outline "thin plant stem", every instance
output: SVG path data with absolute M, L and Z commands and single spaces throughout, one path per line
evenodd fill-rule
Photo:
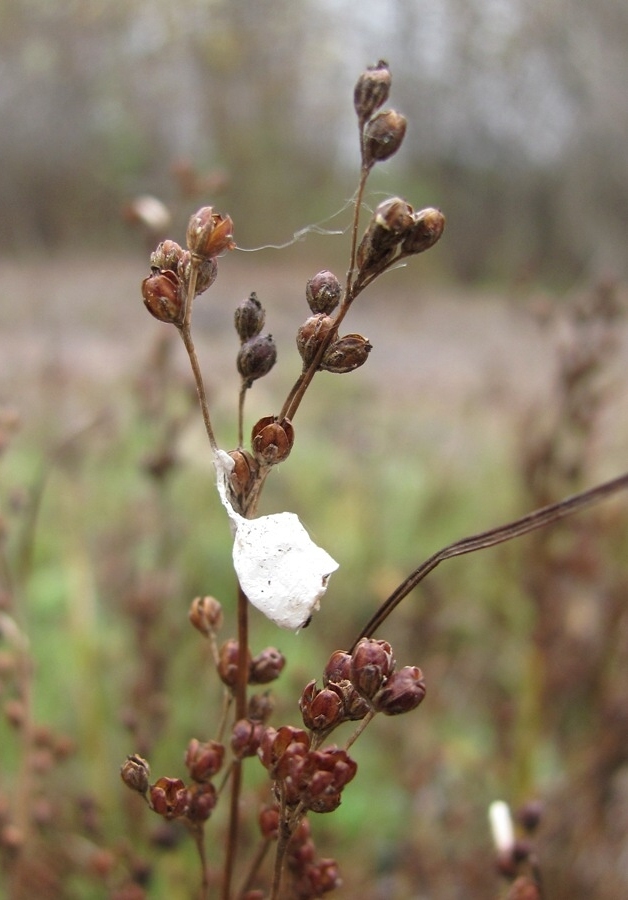
M 205 388 L 198 359 L 192 337 L 190 325 L 185 323 L 179 327 L 179 332 L 187 351 L 194 377 L 198 396 L 207 435 L 213 453 L 217 453 L 218 445 L 213 430 Z
M 209 900 L 209 879 L 206 850 L 205 841 L 205 830 L 203 825 L 189 825 L 189 830 L 191 831 L 198 854 L 202 872 L 200 889 L 199 900 Z
M 374 717 L 376 713 L 374 710 L 369 710 L 365 717 L 361 720 L 353 733 L 349 738 L 345 744 L 345 750 L 348 751 L 353 744 L 364 731 Z
M 272 839 L 264 839 L 260 844 L 250 866 L 249 871 L 245 880 L 237 895 L 238 900 L 240 900 L 252 886 L 255 878 L 265 858 L 272 843 Z
M 628 472 L 618 477 L 593 488 L 539 509 L 509 523 L 471 536 L 455 542 L 436 552 L 411 573 L 383 603 L 361 631 L 351 648 L 350 653 L 361 638 L 371 636 L 406 596 L 437 566 L 446 559 L 488 548 L 528 533 L 556 522 L 612 495 L 628 488 Z
M 238 413 L 238 446 L 240 449 L 243 445 L 243 429 L 244 407 L 245 400 L 247 389 L 247 384 L 243 381 L 239 392 Z
M 363 166 L 361 170 L 360 179 L 356 195 L 351 234 L 351 246 L 348 271 L 344 295 L 334 322 L 334 326 L 328 333 L 322 341 L 314 358 L 309 366 L 302 372 L 289 393 L 278 417 L 280 421 L 286 417 L 290 419 L 294 417 L 303 397 L 317 370 L 327 348 L 337 335 L 338 329 L 357 294 L 353 291 L 352 282 L 356 259 L 360 209 L 368 176 L 370 169 Z
M 235 690 L 235 720 L 246 719 L 247 705 L 248 661 L 248 600 L 241 587 L 238 583 L 238 663 L 237 678 Z M 229 900 L 231 891 L 239 831 L 239 810 L 242 780 L 242 760 L 234 759 L 231 778 L 230 812 L 223 887 L 223 900 Z

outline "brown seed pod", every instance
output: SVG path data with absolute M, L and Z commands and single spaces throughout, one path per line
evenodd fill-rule
M 260 333 L 263 327 L 265 319 L 265 312 L 255 292 L 252 292 L 248 298 L 242 301 L 236 309 L 234 316 L 234 322 L 236 330 L 242 342 L 251 339 Z
M 421 669 L 415 666 L 406 666 L 390 675 L 383 686 L 372 699 L 373 707 L 378 711 L 390 716 L 408 712 L 416 708 L 424 699 L 426 692 L 425 680 Z
M 195 288 L 195 297 L 206 291 L 214 282 L 217 276 L 218 267 L 216 259 L 212 258 L 197 260 L 197 272 Z M 190 251 L 184 251 L 178 263 L 178 275 L 185 286 L 186 294 L 191 274 L 191 269 L 192 263 Z
M 251 387 L 254 381 L 266 375 L 273 367 L 277 358 L 277 349 L 272 335 L 264 334 L 251 338 L 242 344 L 237 357 L 237 369 L 247 387 Z
M 351 372 L 364 364 L 371 350 L 372 346 L 366 338 L 358 334 L 349 334 L 338 339 L 331 344 L 326 351 L 320 364 L 320 368 L 331 373 L 340 374 Z
M 256 459 L 262 464 L 267 466 L 277 464 L 285 460 L 291 451 L 294 441 L 294 430 L 289 419 L 285 418 L 279 423 L 274 416 L 261 418 L 252 429 L 252 448 Z
M 406 132 L 407 120 L 403 115 L 394 110 L 385 110 L 378 113 L 366 123 L 363 133 L 363 142 L 362 149 L 364 166 L 371 167 L 377 162 L 384 161 L 394 155 L 400 147 Z
M 356 259 L 358 268 L 362 271 L 381 266 L 394 258 L 402 241 L 414 225 L 413 210 L 412 206 L 405 201 L 398 197 L 393 197 L 378 205 L 369 223 L 358 249 Z
M 190 217 L 186 233 L 187 247 L 193 255 L 203 258 L 215 257 L 226 250 L 233 250 L 236 245 L 233 239 L 233 223 L 230 217 L 214 212 L 212 207 L 207 206 L 201 208 Z
M 440 238 L 444 230 L 445 222 L 445 217 L 439 210 L 432 208 L 428 208 L 414 213 L 412 225 L 403 240 L 401 250 L 404 255 L 414 255 L 431 248 Z
M 311 311 L 316 314 L 321 313 L 328 315 L 338 306 L 342 292 L 342 288 L 339 280 L 334 274 L 327 270 L 323 270 L 308 281 L 306 285 L 306 298 Z
M 177 273 L 178 269 L 178 263 L 185 251 L 175 242 L 171 240 L 165 240 L 159 244 L 155 250 L 151 255 L 151 267 L 154 268 L 171 270 Z
M 392 80 L 388 65 L 384 60 L 380 60 L 375 66 L 369 66 L 359 77 L 354 89 L 354 104 L 360 129 L 376 110 L 380 108 L 386 101 L 388 97 Z
M 255 459 L 248 451 L 241 449 L 237 449 L 229 452 L 229 456 L 233 459 L 235 464 L 230 476 L 230 484 L 233 497 L 240 509 L 244 508 L 250 490 L 254 483 L 259 471 L 259 464 Z
M 320 313 L 308 318 L 298 329 L 296 340 L 298 350 L 304 364 L 304 368 L 307 368 L 313 361 L 323 341 L 327 336 L 329 332 L 334 325 L 334 319 L 322 313 Z
M 144 303 L 149 312 L 160 321 L 167 323 L 177 324 L 181 322 L 183 317 L 185 304 L 185 294 L 179 278 L 175 272 L 168 270 L 154 270 L 150 276 L 143 280 L 141 287 Z

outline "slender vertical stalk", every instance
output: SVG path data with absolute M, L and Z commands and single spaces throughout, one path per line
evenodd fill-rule
M 242 781 L 242 760 L 234 759 L 232 768 L 231 783 L 230 812 L 224 874 L 222 900 L 230 900 L 239 831 L 239 811 Z M 248 599 L 238 583 L 238 668 L 235 692 L 236 720 L 246 718 L 247 706 L 248 660 Z

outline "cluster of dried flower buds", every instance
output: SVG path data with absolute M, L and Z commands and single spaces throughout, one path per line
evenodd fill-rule
M 410 204 L 397 196 L 380 203 L 373 214 L 358 248 L 356 260 L 358 271 L 357 284 L 362 286 L 403 258 L 420 253 L 432 247 L 440 238 L 444 230 L 445 218 L 439 210 L 431 207 L 415 212 Z
M 354 104 L 361 136 L 362 167 L 369 170 L 376 163 L 390 158 L 400 147 L 406 132 L 407 119 L 394 109 L 381 110 L 389 95 L 392 80 L 389 68 L 385 61 L 380 60 L 377 65 L 370 67 L 360 75 L 354 90 Z
M 129 756 L 121 768 L 121 776 L 124 783 L 131 789 L 141 794 L 156 813 L 169 820 L 185 818 L 189 823 L 198 824 L 206 821 L 210 816 L 217 803 L 218 795 L 216 789 L 211 780 L 221 769 L 224 757 L 224 746 L 216 741 L 201 742 L 193 738 L 188 746 L 184 760 L 192 782 L 186 784 L 182 779 L 163 776 L 157 779 L 154 783 L 150 783 L 150 768 L 148 762 L 137 754 Z
M 276 344 L 271 334 L 261 334 L 265 319 L 265 312 L 254 291 L 249 297 L 240 303 L 235 312 L 234 323 L 241 342 L 241 346 L 237 358 L 237 368 L 245 386 L 250 389 L 254 381 L 268 374 L 275 364 L 277 357 Z
M 426 690 L 422 671 L 416 666 L 407 666 L 397 670 L 391 646 L 386 641 L 364 638 L 356 646 L 352 654 L 342 651 L 335 651 L 330 658 L 323 673 L 323 689 L 318 689 L 315 681 L 308 682 L 299 700 L 304 725 L 312 732 L 324 735 L 343 722 L 363 719 L 368 712 L 381 712 L 387 715 L 398 715 L 415 709 L 423 700 Z
M 213 284 L 217 275 L 217 257 L 226 250 L 234 249 L 236 245 L 233 239 L 233 223 L 230 217 L 214 212 L 212 207 L 203 207 L 190 217 L 187 232 L 187 251 L 171 239 L 163 241 L 151 255 L 151 273 L 142 283 L 141 289 L 145 306 L 154 317 L 163 322 L 180 326 L 184 320 L 190 282 L 194 278 L 194 297 L 204 292 Z
M 268 647 L 254 657 L 247 648 L 246 654 L 247 678 L 247 684 L 258 685 L 267 684 L 278 678 L 285 665 L 285 658 L 281 652 L 273 647 Z M 237 685 L 240 655 L 238 640 L 231 638 L 224 642 L 219 650 L 217 672 L 224 685 L 233 689 Z
M 264 731 L 258 753 L 259 758 L 273 780 L 276 795 L 281 804 L 289 808 L 298 807 L 315 812 L 332 812 L 340 805 L 342 789 L 355 777 L 357 765 L 344 750 L 333 746 L 321 749 L 311 749 L 311 740 L 306 731 L 290 726 L 283 726 L 278 729 L 268 728 Z
M 354 371 L 365 363 L 372 346 L 366 338 L 358 334 L 350 334 L 339 337 L 335 334 L 336 324 L 332 314 L 341 300 L 342 290 L 338 277 L 327 270 L 320 272 L 306 283 L 306 298 L 312 314 L 298 329 L 296 338 L 297 348 L 303 362 L 304 371 L 316 362 L 318 369 L 338 374 Z

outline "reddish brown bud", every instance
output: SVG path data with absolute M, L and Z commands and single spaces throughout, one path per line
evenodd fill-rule
M 298 350 L 304 364 L 304 369 L 308 367 L 313 361 L 322 343 L 334 326 L 334 319 L 322 313 L 319 313 L 309 318 L 298 328 L 296 340 Z
M 254 484 L 259 471 L 259 464 L 255 459 L 248 451 L 240 449 L 228 452 L 235 464 L 229 479 L 232 495 L 232 499 L 234 499 L 239 510 L 244 510 L 249 493 Z
M 176 273 L 178 272 L 178 265 L 180 260 L 184 253 L 183 248 L 177 243 L 171 240 L 165 240 L 159 244 L 150 256 L 151 268 L 156 268 L 162 270 L 170 270 Z
M 223 621 L 222 607 L 218 601 L 212 596 L 196 597 L 192 602 L 189 613 L 189 618 L 192 625 L 204 635 L 207 636 L 214 633 L 222 627 Z
M 279 808 L 266 806 L 261 809 L 259 816 L 259 825 L 262 836 L 266 839 L 277 839 L 279 831 Z
M 351 671 L 351 655 L 345 651 L 337 650 L 332 653 L 325 667 L 323 674 L 323 682 L 326 686 L 329 682 L 336 683 L 349 679 Z
M 242 344 L 237 357 L 237 369 L 247 387 L 251 387 L 254 381 L 266 375 L 273 367 L 277 359 L 277 348 L 271 334 L 261 334 L 246 341 Z
M 543 812 L 543 805 L 540 801 L 532 800 L 527 802 L 518 809 L 516 813 L 516 819 L 528 833 L 534 832 L 538 827 L 542 818 Z
M 257 685 L 266 684 L 278 678 L 285 665 L 286 660 L 282 653 L 275 648 L 269 647 L 262 651 L 252 659 L 249 677 L 249 684 Z
M 420 668 L 413 666 L 407 666 L 391 674 L 384 685 L 372 699 L 373 707 L 386 715 L 396 715 L 408 712 L 416 708 L 424 700 L 426 689 L 423 674 Z
M 394 155 L 400 147 L 406 132 L 407 122 L 406 118 L 395 110 L 386 110 L 378 113 L 366 123 L 363 133 L 363 164 L 370 168 L 377 162 L 384 161 Z
M 153 785 L 149 789 L 149 801 L 152 809 L 157 813 L 168 819 L 176 818 L 184 814 L 186 809 L 188 800 L 186 787 L 181 779 L 162 777 Z
M 357 644 L 352 654 L 351 681 L 358 692 L 370 700 L 374 697 L 394 670 L 395 664 L 392 648 L 387 641 L 363 638 Z
M 202 294 L 213 284 L 216 279 L 218 271 L 218 267 L 216 259 L 212 258 L 204 258 L 202 259 L 196 258 L 196 269 L 195 296 Z M 187 292 L 192 270 L 192 258 L 189 251 L 185 251 L 179 261 L 177 272 Z
M 236 685 L 238 678 L 239 652 L 239 646 L 237 640 L 233 639 L 229 639 L 222 646 L 219 651 L 218 674 L 225 685 L 232 688 Z M 249 670 L 251 662 L 251 654 L 247 649 L 247 674 Z
M 169 270 L 155 271 L 142 282 L 141 289 L 145 306 L 154 317 L 163 322 L 177 324 L 181 322 L 183 317 L 185 301 L 185 294 L 177 274 Z
M 258 756 L 264 767 L 273 775 L 278 764 L 288 749 L 294 745 L 300 745 L 304 751 L 308 751 L 310 744 L 310 739 L 306 731 L 290 726 L 283 726 L 278 729 L 266 728 L 261 741 Z
M 204 782 L 210 780 L 221 768 L 224 757 L 224 746 L 218 742 L 213 740 L 203 742 L 193 739 L 189 742 L 185 757 L 185 764 L 192 779 L 197 782 Z
M 260 333 L 263 327 L 265 320 L 265 312 L 255 292 L 252 292 L 249 297 L 241 302 L 235 311 L 234 318 L 234 322 L 236 330 L 242 342 L 246 341 L 254 337 Z
M 319 897 L 334 890 L 342 885 L 338 864 L 334 859 L 329 859 L 325 858 L 319 860 L 308 868 L 308 878 L 314 891 L 313 896 Z
M 333 812 L 340 803 L 342 790 L 354 777 L 357 771 L 357 765 L 345 751 L 334 747 L 318 751 L 310 751 L 301 759 L 296 760 L 287 786 L 297 794 L 299 801 L 305 803 L 313 812 Z
M 236 245 L 233 239 L 233 223 L 230 217 L 215 213 L 212 207 L 203 207 L 190 217 L 186 234 L 187 247 L 192 254 L 202 258 L 215 257 L 226 250 L 233 250 Z
M 350 334 L 339 338 L 331 343 L 325 352 L 320 364 L 320 369 L 337 374 L 348 373 L 362 366 L 366 361 L 371 350 L 372 346 L 366 338 L 358 334 Z
M 257 722 L 266 723 L 274 710 L 275 704 L 271 694 L 268 691 L 261 694 L 252 694 L 249 699 L 247 714 L 249 719 Z
M 306 298 L 311 311 L 315 314 L 321 314 L 330 315 L 337 307 L 342 294 L 342 288 L 340 282 L 336 276 L 328 270 L 325 270 L 320 272 L 308 281 L 306 285 Z
M 187 790 L 186 817 L 192 822 L 200 823 L 206 821 L 210 816 L 217 803 L 218 796 L 217 791 L 214 785 L 210 783 L 203 783 L 194 785 Z
M 414 213 L 412 226 L 408 231 L 402 242 L 401 248 L 403 255 L 414 255 L 422 252 L 432 247 L 440 238 L 444 230 L 445 218 L 439 210 L 432 208 L 428 208 Z
M 309 730 L 317 732 L 325 732 L 345 720 L 343 695 L 340 687 L 331 683 L 329 687 L 318 690 L 315 681 L 311 681 L 305 688 L 302 693 L 299 704 L 304 724 Z
M 241 759 L 257 755 L 265 729 L 261 722 L 256 722 L 246 719 L 241 719 L 234 724 L 231 737 L 231 747 L 236 758 Z
M 354 89 L 354 104 L 360 129 L 373 113 L 385 103 L 389 94 L 392 80 L 390 71 L 386 62 L 381 60 L 374 66 L 370 66 L 360 75 Z
M 294 432 L 291 422 L 286 418 L 278 422 L 274 416 L 261 418 L 254 426 L 252 432 L 252 449 L 257 460 L 262 464 L 267 466 L 277 464 L 285 460 L 291 451 L 294 441 Z
M 412 206 L 400 198 L 394 197 L 379 204 L 372 217 L 358 248 L 356 260 L 359 270 L 367 270 L 381 266 L 393 260 L 399 251 L 399 246 L 401 242 L 413 226 L 414 222 Z
M 145 794 L 149 786 L 150 768 L 148 762 L 137 754 L 128 756 L 121 768 L 120 773 L 123 781 L 127 786 L 138 793 Z

